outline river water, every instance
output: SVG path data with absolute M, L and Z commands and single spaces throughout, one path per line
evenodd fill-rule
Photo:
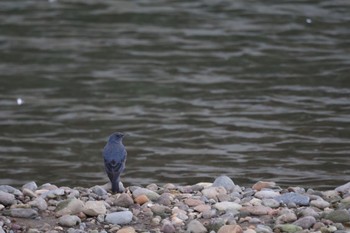
M 183 1 L 144 0 L 137 1 L 47 0 L 30 0 L 24 1 L 2 0 L 0 6 L 0 183 L 18 186 L 32 180 L 40 184 L 48 182 L 60 185 L 89 187 L 107 182 L 101 153 L 109 135 L 117 130 L 128 134 L 124 141 L 128 154 L 127 166 L 122 178 L 125 185 L 144 185 L 154 182 L 161 185 L 166 183 L 191 184 L 202 181 L 211 181 L 220 174 L 228 174 L 238 185 L 251 185 L 260 180 L 274 181 L 281 186 L 301 186 L 322 189 L 334 187 L 350 181 L 350 3 L 344 0 L 257 1 L 253 0 Z

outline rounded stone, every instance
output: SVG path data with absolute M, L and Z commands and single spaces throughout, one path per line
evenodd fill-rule
M 269 214 L 272 210 L 270 207 L 262 206 L 246 206 L 248 207 L 243 207 L 239 210 L 242 211 L 247 212 L 253 215 L 265 215 Z
M 133 227 L 129 226 L 130 227 L 125 227 L 121 229 L 118 230 L 117 233 L 136 233 L 135 229 Z
M 217 177 L 214 182 L 213 185 L 213 187 L 219 187 L 221 186 L 225 188 L 227 192 L 232 192 L 234 190 L 235 186 L 235 185 L 231 178 L 227 177 L 229 176 L 222 175 L 222 176 Z
M 322 209 L 326 208 L 330 206 L 330 203 L 326 201 L 321 198 L 316 199 L 318 200 L 312 200 L 310 203 L 310 205 L 316 207 L 320 209 Z
M 186 202 L 184 203 L 191 207 L 197 206 L 205 203 L 201 200 L 192 198 L 187 198 L 187 200 L 186 198 L 184 202 Z
M 207 230 L 203 225 L 202 223 L 197 220 L 192 220 L 192 222 L 191 220 L 187 226 L 187 232 L 192 233 L 206 233 L 207 231 Z
M 308 206 L 310 201 L 310 198 L 307 196 L 302 195 L 297 193 L 291 192 L 292 193 L 287 193 L 283 194 L 280 196 L 275 197 L 274 199 L 278 201 L 287 205 L 288 205 L 291 203 L 293 203 L 300 206 Z
M 213 205 L 213 207 L 220 211 L 236 211 L 241 209 L 243 207 L 239 204 L 234 202 L 230 202 L 224 201 L 226 202 L 220 202 Z
M 329 213 L 325 216 L 325 218 L 330 220 L 336 223 L 341 223 L 350 222 L 350 215 L 349 211 L 343 209 L 341 210 L 335 210 Z
M 176 230 L 173 224 L 169 221 L 164 221 L 163 226 L 162 224 L 161 232 L 166 233 L 175 233 L 176 231 Z
M 127 208 L 134 203 L 133 199 L 128 194 L 124 193 L 123 193 L 121 194 L 120 194 L 118 198 L 114 199 L 113 203 L 114 205 Z
M 128 211 L 122 211 L 120 212 L 116 212 L 107 214 L 105 218 L 105 221 L 112 224 L 121 225 L 127 224 L 131 222 L 132 220 L 133 215 L 132 212 Z
M 150 201 L 148 197 L 146 195 L 142 194 L 143 195 L 140 195 L 135 198 L 135 202 L 141 205 L 143 205 L 145 203 Z
M 304 229 L 308 229 L 312 227 L 316 222 L 316 219 L 312 216 L 305 216 L 307 217 L 303 217 L 295 221 L 293 224 L 301 227 Z
M 48 204 L 47 204 L 46 200 L 41 197 L 39 197 L 34 200 L 35 201 L 30 202 L 30 205 L 33 206 L 37 207 L 40 210 L 46 210 L 48 208 Z
M 100 186 L 96 185 L 97 186 L 92 187 L 92 192 L 99 196 L 102 196 L 107 195 L 107 191 L 105 189 Z
M 104 201 L 87 201 L 84 206 L 83 212 L 87 215 L 90 216 L 96 216 L 105 214 L 107 210 L 106 209 L 105 204 L 104 206 Z
M 28 189 L 32 191 L 34 191 L 38 188 L 37 184 L 33 181 L 29 182 L 23 185 L 22 187 L 24 190 L 24 188 Z
M 157 200 L 160 196 L 159 194 L 151 190 L 144 188 L 137 188 L 137 189 L 132 192 L 134 193 L 132 193 L 134 198 L 135 198 L 141 195 L 146 195 L 149 199 L 153 201 Z
M 278 229 L 282 231 L 283 232 L 290 233 L 294 233 L 302 230 L 303 229 L 299 226 L 291 224 L 279 224 L 281 225 L 277 225 L 276 224 L 275 229 Z
M 33 209 L 23 208 L 12 208 L 14 209 L 10 209 L 10 216 L 14 217 L 23 218 L 30 218 L 32 219 L 37 217 L 38 216 L 38 212 L 37 211 Z
M 74 215 L 64 215 L 59 218 L 59 224 L 62 226 L 68 227 L 72 227 L 80 224 L 81 222 L 80 218 L 78 216 Z
M 82 211 L 84 207 L 84 203 L 80 200 L 75 198 L 69 198 L 71 199 L 64 200 L 58 203 L 57 207 L 56 208 L 56 215 L 59 217 L 65 215 L 72 214 L 76 214 Z
M 13 194 L 2 191 L 0 191 L 0 204 L 2 204 L 6 206 L 9 205 L 14 204 L 16 199 L 15 200 L 15 196 Z
M 243 233 L 243 232 L 242 228 L 238 225 L 224 225 L 226 226 L 222 226 L 219 230 L 218 233 Z
M 264 190 L 256 192 L 254 196 L 260 199 L 274 198 L 280 196 L 280 193 L 276 192 L 272 190 Z

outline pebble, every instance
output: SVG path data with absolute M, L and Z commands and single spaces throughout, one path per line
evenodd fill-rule
M 84 207 L 84 203 L 80 200 L 75 198 L 69 198 L 71 199 L 64 200 L 58 203 L 57 207 L 56 208 L 56 216 L 61 217 L 59 216 L 70 214 L 76 214 L 82 211 Z
M 217 177 L 214 182 L 212 186 L 215 187 L 219 187 L 221 186 L 225 188 L 228 193 L 232 192 L 234 190 L 235 186 L 235 185 L 231 178 L 227 177 L 229 176 L 222 175 L 222 176 Z
M 206 188 L 201 191 L 204 196 L 209 199 L 212 199 L 217 200 L 217 197 L 218 195 L 227 194 L 227 192 L 225 188 L 221 187 L 208 187 L 210 188 Z
M 300 206 L 308 206 L 310 201 L 310 198 L 307 196 L 302 195 L 297 193 L 291 192 L 292 193 L 287 193 L 283 194 L 280 196 L 275 197 L 274 199 L 278 201 L 287 205 L 291 203 L 293 203 Z
M 36 198 L 37 197 L 37 193 L 36 195 L 32 190 L 24 188 L 22 188 L 22 192 L 24 196 L 28 196 L 32 198 Z
M 117 233 L 136 233 L 135 229 L 134 228 L 129 226 L 130 227 L 125 227 L 117 231 Z
M 97 185 L 91 188 L 93 193 L 101 197 L 107 195 L 107 191 L 103 188 L 100 186 Z
M 246 212 L 247 212 L 253 215 L 265 215 L 269 214 L 272 210 L 272 208 L 264 206 L 246 206 L 248 207 L 243 207 L 239 210 Z
M 7 185 L 0 185 L 0 191 L 6 192 L 7 193 L 14 194 L 16 196 L 21 196 L 23 195 L 21 191 L 11 186 Z
M 262 205 L 273 208 L 276 208 L 280 206 L 280 203 L 274 199 L 263 199 L 262 201 Z
M 264 190 L 256 192 L 254 196 L 260 199 L 264 199 L 273 198 L 280 196 L 280 193 L 278 192 L 276 192 L 272 190 Z
M 9 205 L 14 204 L 16 199 L 14 195 L 10 193 L 5 192 L 0 190 L 0 204 L 2 204 L 6 206 Z
M 158 203 L 166 206 L 170 206 L 172 203 L 174 199 L 173 195 L 169 193 L 163 193 L 163 195 L 162 193 L 157 201 Z
M 350 222 L 350 214 L 348 210 L 340 209 L 342 210 L 335 210 L 325 215 L 324 219 L 328 219 L 334 222 L 341 223 Z
M 142 194 L 143 195 L 140 195 L 135 198 L 135 202 L 141 205 L 150 201 L 148 197 L 146 195 Z
M 276 224 L 275 229 L 278 229 L 282 231 L 282 232 L 291 233 L 297 232 L 302 230 L 303 229 L 299 226 L 291 224 L 279 224 L 281 225 L 277 225 Z
M 87 201 L 84 206 L 83 211 L 86 215 L 91 216 L 95 216 L 102 215 L 106 214 L 107 210 L 105 205 L 104 202 L 105 201 Z
M 40 210 L 46 210 L 48 207 L 48 205 L 44 198 L 40 197 L 38 197 L 33 201 L 29 202 L 30 205 L 34 207 L 36 207 Z
M 133 215 L 131 211 L 122 211 L 118 212 L 115 212 L 107 214 L 105 218 L 105 221 L 112 224 L 121 225 L 127 224 L 131 222 L 132 220 Z
M 321 198 L 320 196 L 318 199 L 314 200 L 313 199 L 310 203 L 310 205 L 316 207 L 320 209 L 324 209 L 330 206 L 330 203 L 329 203 Z
M 189 222 L 187 226 L 187 232 L 192 233 L 206 233 L 207 231 L 207 230 L 203 225 L 202 223 L 197 220 L 193 220 Z
M 224 201 L 226 202 L 220 202 L 213 205 L 213 207 L 220 211 L 236 211 L 241 209 L 243 207 L 239 204 L 234 202 L 230 202 Z
M 174 226 L 170 221 L 167 220 L 163 222 L 163 224 L 161 228 L 161 232 L 166 233 L 175 233 L 176 231 L 175 227 Z
M 345 194 L 346 193 L 350 193 L 350 182 L 347 183 L 336 188 L 335 187 L 335 191 Z
M 160 196 L 159 194 L 151 190 L 144 188 L 138 188 L 134 190 L 132 194 L 134 198 L 135 198 L 141 195 L 145 195 L 150 199 L 148 200 L 156 201 Z
M 75 215 L 64 215 L 59 218 L 59 223 L 61 226 L 70 227 L 78 225 L 82 222 L 81 221 L 79 217 Z
M 195 211 L 200 212 L 205 212 L 210 210 L 211 208 L 211 206 L 209 205 L 204 204 L 196 206 L 194 208 Z
M 36 210 L 29 208 L 11 208 L 8 213 L 11 217 L 26 218 L 32 219 L 37 217 L 38 216 L 38 212 Z
M 38 187 L 36 183 L 37 182 L 32 181 L 30 182 L 29 182 L 23 185 L 22 188 L 23 189 L 28 189 L 32 191 L 35 191 Z
M 131 205 L 135 203 L 134 202 L 132 198 L 128 194 L 124 193 L 123 193 L 118 196 L 120 197 L 115 198 L 113 202 L 114 205 L 127 208 Z
M 316 222 L 316 219 L 312 216 L 305 216 L 307 217 L 303 217 L 299 219 L 292 223 L 295 225 L 302 227 L 304 229 L 308 229 L 312 227 Z
M 63 196 L 65 194 L 65 190 L 61 188 L 56 188 L 58 189 L 53 189 L 46 192 L 41 195 L 42 198 L 48 198 L 53 199 L 59 196 Z
M 192 207 L 204 204 L 205 203 L 201 200 L 192 198 L 188 198 L 184 200 L 185 204 L 186 204 L 191 207 Z
M 222 226 L 219 230 L 218 233 L 243 233 L 243 232 L 242 228 L 238 225 L 224 225 L 226 226 Z

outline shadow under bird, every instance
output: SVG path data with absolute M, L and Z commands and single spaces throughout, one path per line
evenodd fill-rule
M 123 191 L 124 190 L 120 190 L 119 184 L 120 178 L 121 173 L 123 172 L 125 168 L 125 164 L 127 156 L 127 152 L 122 142 L 122 140 L 124 136 L 125 135 L 119 132 L 116 132 L 109 136 L 108 142 L 104 148 L 103 153 L 105 169 L 108 176 L 111 182 L 112 186 L 112 191 L 113 193 L 118 192 L 118 193 Z

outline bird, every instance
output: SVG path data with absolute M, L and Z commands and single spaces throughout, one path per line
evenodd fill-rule
M 124 136 L 124 134 L 119 132 L 116 132 L 109 136 L 107 143 L 104 148 L 103 151 L 105 170 L 107 174 L 112 185 L 112 192 L 114 193 L 118 193 L 122 192 L 119 187 L 120 176 L 121 174 L 124 170 L 127 156 L 127 152 L 122 142 L 122 140 Z

